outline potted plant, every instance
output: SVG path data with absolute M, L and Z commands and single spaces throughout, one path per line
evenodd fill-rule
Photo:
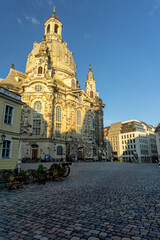
M 36 172 L 37 177 L 39 185 L 40 184 L 45 184 L 46 183 L 45 170 L 43 164 L 40 164 L 37 169 Z

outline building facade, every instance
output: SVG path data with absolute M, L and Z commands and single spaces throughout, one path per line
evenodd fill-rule
M 85 84 L 86 90 L 81 89 L 76 76 L 76 65 L 74 61 L 72 52 L 67 47 L 67 43 L 62 40 L 62 24 L 60 20 L 55 14 L 55 9 L 50 17 L 49 17 L 44 26 L 44 36 L 41 43 L 34 42 L 32 51 L 28 56 L 25 74 L 18 72 L 12 67 L 8 76 L 5 80 L 1 81 L 2 85 L 12 88 L 12 90 L 20 94 L 24 103 L 22 111 L 21 132 L 22 144 L 21 149 L 22 153 L 21 160 L 38 159 L 43 159 L 47 156 L 51 159 L 73 159 L 76 153 L 79 159 L 90 159 L 96 160 L 105 158 L 105 151 L 103 131 L 103 111 L 104 105 L 102 101 L 99 97 L 99 94 L 96 90 L 96 83 L 90 64 Z
M 18 95 L 4 88 L 0 87 L 0 138 L 3 136 L 6 138 L 3 141 L 0 139 L 0 170 L 7 169 L 14 169 L 16 166 L 18 162 L 19 158 L 20 134 L 21 111 L 21 108 L 22 104 L 20 95 Z
M 131 121 L 120 122 L 112 124 L 111 125 L 111 126 L 106 128 L 108 133 L 106 138 L 110 145 L 110 150 L 107 151 L 111 153 L 111 154 L 108 159 L 114 160 L 116 161 L 121 160 L 125 162 L 155 162 L 157 158 L 157 148 L 156 141 L 155 128 L 152 126 L 140 121 L 136 120 L 129 120 Z M 105 132 L 106 131 L 104 127 L 104 134 Z
M 156 135 L 157 151 L 158 151 L 158 158 L 160 161 L 160 122 L 157 126 L 155 131 Z

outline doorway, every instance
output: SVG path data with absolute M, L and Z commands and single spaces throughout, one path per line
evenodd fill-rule
M 38 149 L 33 149 L 32 147 L 32 159 L 37 159 L 38 157 Z

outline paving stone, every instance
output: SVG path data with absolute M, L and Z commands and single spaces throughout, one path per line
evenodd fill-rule
M 48 182 L 44 185 L 30 184 L 25 186 L 25 189 L 21 191 L 12 191 L 0 190 L 0 240 L 18 240 L 22 239 L 26 240 L 41 239 L 43 240 L 50 239 L 62 240 L 75 238 L 82 239 L 120 239 L 127 240 L 132 239 L 136 240 L 143 239 L 160 239 L 159 227 L 160 223 L 159 218 L 159 188 L 160 184 L 159 171 L 156 164 L 139 164 L 94 162 L 92 163 L 80 163 L 76 166 L 72 164 L 71 169 L 71 173 L 68 178 L 61 182 Z

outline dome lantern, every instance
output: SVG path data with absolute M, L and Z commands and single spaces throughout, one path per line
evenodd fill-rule
M 45 27 L 45 31 L 46 39 L 52 39 L 57 40 L 61 42 L 62 42 L 62 28 L 63 26 L 59 18 L 56 16 L 55 11 L 55 7 L 54 7 L 52 15 L 50 16 L 44 25 Z

